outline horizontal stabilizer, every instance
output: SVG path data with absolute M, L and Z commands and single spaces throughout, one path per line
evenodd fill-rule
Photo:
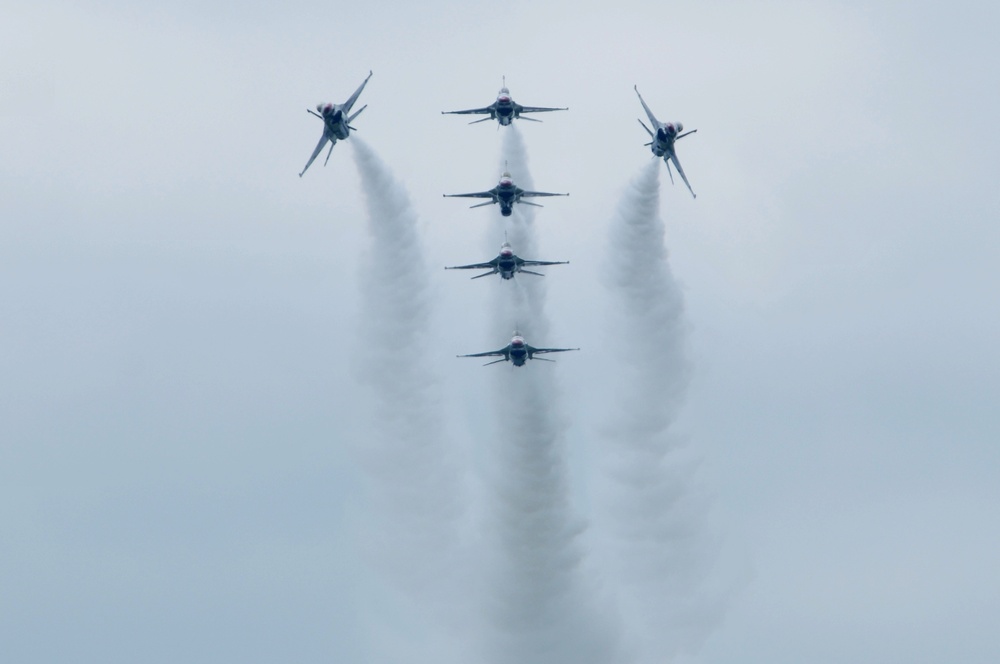
M 545 275 L 541 273 L 535 272 L 529 270 L 521 269 L 519 272 L 521 273 L 534 275 L 539 276 L 545 276 Z
M 367 108 L 367 104 L 364 106 L 355 113 L 350 116 L 347 120 L 348 124 L 354 120 L 357 117 Z
M 470 122 L 467 124 L 474 124 L 489 121 L 494 119 L 491 117 L 487 117 L 481 119 Z
M 496 274 L 497 270 L 493 270 L 473 277 L 470 278 L 472 279 L 476 279 Z

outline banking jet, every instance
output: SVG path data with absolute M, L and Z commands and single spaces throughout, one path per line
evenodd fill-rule
M 441 114 L 489 114 L 489 117 L 473 121 L 468 124 L 473 124 L 490 120 L 497 120 L 501 126 L 509 126 L 514 119 L 519 119 L 542 122 L 534 118 L 522 117 L 522 113 L 531 113 L 568 110 L 568 108 L 558 108 L 523 106 L 514 102 L 505 83 L 505 76 L 503 85 L 494 103 L 486 107 L 474 109 L 444 112 Z
M 673 180 L 670 166 L 671 160 L 685 184 L 695 199 L 697 195 L 693 192 L 675 152 L 675 141 L 688 135 L 695 133 L 697 129 L 684 133 L 682 123 L 678 122 L 661 123 L 657 120 L 639 93 L 636 85 L 635 90 L 646 113 L 650 122 L 655 129 L 655 133 L 640 120 L 639 122 L 651 137 L 652 141 L 644 145 L 649 146 L 656 157 L 662 157 L 667 165 L 667 171 L 673 184 Z
M 372 75 L 371 70 L 369 75 L 348 100 L 342 104 L 322 103 L 317 105 L 315 112 L 308 108 L 307 111 L 324 121 L 324 130 L 319 142 L 303 170 L 299 175 L 301 177 L 320 153 L 328 141 L 331 143 L 324 167 L 328 161 L 333 148 L 337 141 L 348 139 L 350 130 L 355 129 L 349 125 L 368 105 L 364 106 L 351 116 L 350 111 Z
M 505 241 L 502 245 L 498 256 L 487 262 L 460 266 L 448 267 L 444 269 L 484 269 L 489 271 L 470 278 L 475 279 L 499 273 L 502 279 L 507 280 L 512 279 L 516 273 L 522 273 L 540 276 L 544 276 L 543 274 L 524 269 L 524 267 L 556 265 L 561 264 L 568 264 L 568 260 L 559 262 L 526 260 L 515 255 L 509 243 Z
M 572 351 L 578 351 L 580 348 L 536 348 L 525 343 L 524 339 L 516 329 L 510 343 L 503 348 L 494 351 L 458 356 L 456 357 L 479 357 L 500 356 L 502 358 L 482 365 L 487 366 L 505 361 L 510 361 L 517 367 L 523 366 L 527 360 L 532 359 L 554 362 L 554 360 L 534 356 L 539 354 Z
M 545 206 L 522 199 L 529 197 L 569 196 L 568 194 L 528 191 L 520 188 L 515 185 L 509 172 L 504 171 L 497 186 L 488 191 L 449 195 L 445 194 L 446 197 L 490 198 L 490 201 L 470 206 L 470 209 L 499 203 L 502 216 L 511 216 L 514 203 L 522 203 L 539 207 Z

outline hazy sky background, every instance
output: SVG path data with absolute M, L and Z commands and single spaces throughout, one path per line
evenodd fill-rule
M 520 126 L 537 189 L 570 192 L 536 214 L 538 259 L 572 261 L 547 270 L 548 344 L 584 350 L 522 370 L 552 372 L 561 395 L 574 510 L 585 521 L 599 511 L 600 429 L 618 349 L 606 277 L 610 223 L 627 184 L 650 160 L 634 83 L 658 117 L 700 130 L 677 149 L 698 199 L 662 175 L 660 203 L 672 269 L 684 292 L 692 377 L 674 432 L 697 468 L 686 480 L 712 507 L 700 525 L 718 555 L 704 593 L 725 598 L 692 662 L 996 662 L 1000 613 L 1000 364 L 998 136 L 997 9 L 993 3 L 541 3 L 288 3 L 284 5 L 177 2 L 154 8 L 119 2 L 14 2 L 0 11 L 0 657 L 11 662 L 383 661 L 378 653 L 412 654 L 410 661 L 467 661 L 368 564 L 357 542 L 370 514 L 353 449 L 371 432 L 366 393 L 358 381 L 361 258 L 369 248 L 362 189 L 349 142 L 298 178 L 322 128 L 304 109 L 322 101 L 343 102 L 372 69 L 355 127 L 406 188 L 418 214 L 435 331 L 425 349 L 438 377 L 450 434 L 474 510 L 484 507 L 482 439 L 495 439 L 493 370 L 453 355 L 500 348 L 510 337 L 487 308 L 497 287 L 438 267 L 490 259 L 499 246 L 493 215 L 440 194 L 489 189 L 499 177 L 503 131 L 439 112 L 492 103 L 503 76 L 518 103 L 571 108 Z

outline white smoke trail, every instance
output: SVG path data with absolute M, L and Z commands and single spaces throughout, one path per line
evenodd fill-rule
M 529 361 L 526 367 L 494 366 L 482 370 L 492 372 L 499 434 L 493 442 L 494 498 L 488 529 L 493 548 L 490 569 L 488 617 L 494 629 L 486 654 L 489 661 L 506 664 L 609 664 L 615 655 L 614 631 L 596 610 L 594 593 L 583 572 L 584 552 L 580 537 L 585 524 L 573 516 L 570 504 L 564 439 L 566 426 L 560 413 L 560 399 L 551 364 Z M 521 275 L 509 282 L 495 284 L 494 311 L 497 342 L 506 343 L 512 328 L 517 325 L 530 345 L 570 345 L 550 338 L 544 307 L 545 293 L 542 278 Z M 491 233 L 496 238 L 506 229 L 515 253 L 533 256 L 537 248 L 533 208 L 515 205 L 513 215 L 505 219 L 497 214 Z M 517 185 L 531 188 L 526 149 L 517 128 L 505 129 L 503 157 Z
M 609 510 L 602 515 L 602 529 L 610 534 L 610 559 L 621 590 L 619 598 L 639 663 L 658 663 L 697 648 L 715 625 L 719 611 L 717 598 L 711 597 L 703 585 L 714 552 L 705 532 L 706 504 L 691 484 L 695 464 L 681 460 L 681 442 L 671 429 L 684 397 L 690 376 L 682 293 L 670 270 L 664 239 L 666 233 L 659 212 L 659 160 L 651 160 L 631 182 L 621 201 L 612 224 L 607 271 L 613 309 L 605 319 L 614 321 L 613 340 L 617 362 L 607 380 L 615 411 L 606 432 Z
M 448 445 L 443 405 L 440 400 L 440 382 L 428 354 L 432 347 L 429 275 L 418 231 L 418 217 L 403 186 L 395 179 L 385 164 L 363 140 L 352 136 L 351 143 L 364 194 L 371 244 L 361 264 L 361 308 L 358 368 L 359 380 L 370 388 L 373 405 L 370 435 L 355 445 L 363 467 L 371 510 L 359 532 L 366 545 L 364 553 L 379 571 L 386 573 L 393 587 L 404 590 L 414 610 L 439 609 L 430 613 L 446 622 L 460 620 L 463 613 L 460 589 L 466 581 L 460 541 L 463 493 L 452 446 Z M 436 625 L 423 614 L 421 632 Z

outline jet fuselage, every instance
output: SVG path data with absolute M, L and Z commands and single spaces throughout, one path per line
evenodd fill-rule
M 493 117 L 498 121 L 501 126 L 509 126 L 516 117 L 516 112 L 515 105 L 507 89 L 502 88 L 493 107 Z
M 655 156 L 660 157 L 668 158 L 673 154 L 675 141 L 678 135 L 683 129 L 683 124 L 679 123 L 665 123 L 657 127 L 655 135 L 650 147 Z
M 350 130 L 347 124 L 347 119 L 340 104 L 318 104 L 317 109 L 322 116 L 324 123 L 324 129 L 326 137 L 332 141 L 348 139 Z
M 496 189 L 496 197 L 500 207 L 501 214 L 504 216 L 511 216 L 514 203 L 518 201 L 518 189 L 514 184 L 510 177 L 502 177 Z
M 512 340 L 509 349 L 510 360 L 514 366 L 523 366 L 528 358 L 528 352 L 523 338 L 519 336 L 515 336 Z
M 512 251 L 509 244 L 505 243 L 501 248 L 496 267 L 502 279 L 508 280 L 514 278 L 515 272 L 520 271 L 520 267 L 517 260 Z

